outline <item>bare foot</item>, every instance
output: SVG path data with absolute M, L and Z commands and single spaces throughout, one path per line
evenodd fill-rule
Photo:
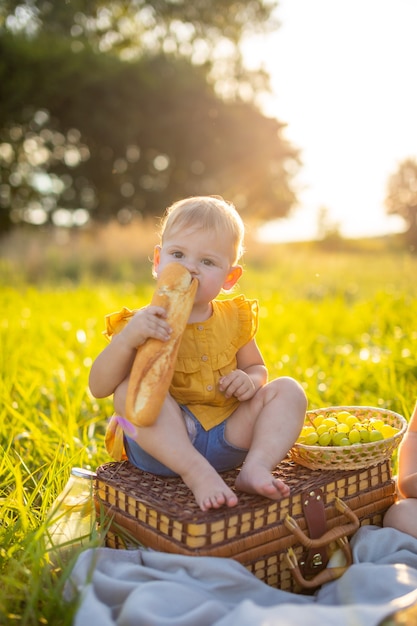
M 218 473 L 211 467 L 202 473 L 193 472 L 191 476 L 182 476 L 184 481 L 193 493 L 197 503 L 204 512 L 212 508 L 218 509 L 224 505 L 232 507 L 237 505 L 238 499 L 236 495 L 226 484 Z
M 262 465 L 253 464 L 248 466 L 245 462 L 236 479 L 236 488 L 241 491 L 248 493 L 254 493 L 275 500 L 288 496 L 290 492 L 290 488 L 281 480 L 273 476 L 270 470 Z

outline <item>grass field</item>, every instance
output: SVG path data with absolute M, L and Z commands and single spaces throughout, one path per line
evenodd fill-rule
M 123 245 L 111 264 L 90 253 L 88 272 L 80 261 L 86 249 L 62 248 L 38 254 L 36 268 L 23 256 L 4 255 L 1 268 L 1 350 L 0 565 L 0 624 L 72 624 L 71 608 L 62 599 L 62 588 L 71 566 L 71 561 L 52 568 L 44 543 L 47 511 L 66 482 L 72 466 L 94 468 L 108 460 L 103 441 L 106 420 L 112 413 L 111 399 L 98 402 L 90 396 L 87 386 L 90 363 L 106 343 L 101 333 L 104 315 L 123 306 L 138 307 L 148 302 L 153 286 L 146 252 L 123 260 Z M 370 405 L 393 409 L 408 418 L 416 398 L 417 360 L 416 340 L 417 336 L 417 258 L 382 248 L 328 252 L 309 246 L 259 246 L 246 259 L 245 273 L 236 292 L 260 299 L 261 321 L 257 338 L 271 376 L 292 375 L 304 385 L 311 408 L 334 405 Z M 97 545 L 100 538 L 92 536 L 91 545 Z

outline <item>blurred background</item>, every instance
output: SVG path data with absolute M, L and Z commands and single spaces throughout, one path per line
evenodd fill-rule
M 235 204 L 257 242 L 316 240 L 341 246 L 347 237 L 396 235 L 390 240 L 412 252 L 417 249 L 417 136 L 414 115 L 417 97 L 413 77 L 413 31 L 417 10 L 412 0 L 345 0 L 335 3 L 330 0 L 250 0 L 151 0 L 64 0 L 3 0 L 0 6 L 0 248 L 1 257 L 15 264 L 29 259 L 32 265 L 52 247 L 70 255 L 129 253 L 151 251 L 157 222 L 169 204 L 182 197 L 200 194 L 219 194 Z M 55 251 L 48 260 L 56 262 Z

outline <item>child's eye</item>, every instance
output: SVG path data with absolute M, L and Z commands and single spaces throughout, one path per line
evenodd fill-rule
M 208 259 L 202 259 L 202 263 L 207 266 L 213 266 L 214 264 L 214 262 L 212 260 Z
M 179 259 L 183 257 L 183 253 L 179 251 L 173 251 L 172 254 L 173 257 Z

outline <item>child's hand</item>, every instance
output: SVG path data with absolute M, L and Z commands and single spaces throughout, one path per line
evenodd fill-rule
M 148 305 L 138 311 L 119 334 L 120 339 L 123 339 L 132 349 L 136 349 L 141 345 L 149 338 L 157 339 L 163 341 L 167 341 L 170 337 L 171 333 L 171 329 L 165 320 L 166 316 L 166 311 L 163 307 Z
M 248 374 L 241 370 L 237 369 L 220 379 L 219 386 L 220 391 L 223 392 L 226 398 L 234 396 L 240 401 L 246 401 L 252 398 L 256 390 L 254 383 Z

